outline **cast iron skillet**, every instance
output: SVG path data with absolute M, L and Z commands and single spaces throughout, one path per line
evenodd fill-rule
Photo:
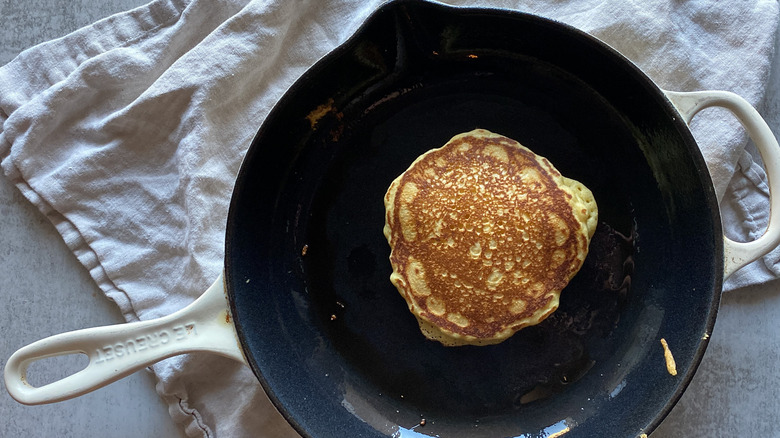
M 129 335 L 103 334 L 96 329 L 53 337 L 24 348 L 8 361 L 5 380 L 10 393 L 24 403 L 52 402 L 79 395 L 159 359 L 188 351 L 210 350 L 247 362 L 284 417 L 305 437 L 400 437 L 534 437 L 565 433 L 567 437 L 636 436 L 653 431 L 679 398 L 701 359 L 714 324 L 725 268 L 728 274 L 778 244 L 776 229 L 766 233 L 757 249 L 726 240 L 726 253 L 716 197 L 702 157 L 685 123 L 704 105 L 722 105 L 737 113 L 766 155 L 768 128 L 744 102 L 727 93 L 665 93 L 630 62 L 594 38 L 562 24 L 526 14 L 497 10 L 456 8 L 416 1 L 395 1 L 379 9 L 350 40 L 315 65 L 293 85 L 263 123 L 246 156 L 236 183 L 227 223 L 224 285 L 229 305 L 227 314 L 221 278 L 192 307 L 162 320 L 125 325 L 130 333 L 167 333 L 170 342 L 152 356 L 120 339 L 137 339 Z M 383 196 L 391 181 L 422 153 L 445 143 L 453 135 L 479 127 L 509 136 L 551 160 L 562 173 L 589 186 L 598 202 L 600 221 L 583 268 L 562 293 L 560 308 L 548 319 L 496 346 L 447 348 L 424 338 L 401 296 L 390 283 L 389 247 L 383 235 Z M 88 353 L 91 363 L 79 374 L 40 388 L 31 388 L 22 378 L 28 362 L 61 351 Z M 660 339 L 668 341 L 679 374 L 669 374 Z

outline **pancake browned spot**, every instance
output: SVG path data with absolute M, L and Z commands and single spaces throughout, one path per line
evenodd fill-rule
M 406 301 L 426 337 L 448 345 L 487 345 L 501 342 L 523 327 L 537 324 L 557 309 L 561 291 L 582 266 L 597 222 L 597 208 L 591 192 L 581 183 L 562 176 L 546 158 L 539 156 L 512 139 L 480 129 L 454 136 L 442 147 L 425 153 L 391 184 L 385 196 L 386 219 L 384 233 L 391 247 L 392 282 Z

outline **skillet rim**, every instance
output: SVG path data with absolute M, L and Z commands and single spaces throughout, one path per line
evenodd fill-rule
M 391 0 L 382 4 L 370 14 L 350 37 L 311 65 L 280 97 L 261 124 L 242 161 L 231 197 L 227 219 L 225 249 L 225 289 L 240 345 L 247 363 L 277 410 L 298 433 L 307 438 L 313 437 L 290 412 L 276 395 L 262 374 L 254 355 L 249 355 L 248 340 L 253 334 L 247 334 L 243 328 L 241 312 L 236 304 L 235 294 L 239 281 L 233 274 L 231 254 L 234 238 L 241 233 L 237 230 L 235 214 L 242 190 L 243 182 L 251 171 L 252 157 L 257 153 L 264 134 L 290 95 L 317 76 L 320 70 L 334 60 L 349 52 L 371 24 L 397 8 L 423 6 L 445 11 L 492 14 L 518 18 L 522 17 L 572 38 L 583 40 L 593 50 L 598 50 L 616 61 L 654 97 L 654 102 L 646 103 L 660 106 L 669 117 L 698 173 L 702 187 L 705 191 L 713 226 L 715 250 L 713 256 L 715 276 L 705 323 L 707 334 L 711 334 L 717 317 L 723 284 L 723 232 L 715 190 L 704 158 L 688 126 L 682 119 L 671 101 L 660 87 L 629 59 L 598 38 L 563 22 L 551 18 L 525 12 L 495 7 L 479 7 L 450 5 L 430 0 Z M 700 339 L 690 365 L 663 407 L 642 430 L 646 433 L 652 432 L 666 417 L 679 400 L 693 378 L 701 362 L 709 342 L 709 336 Z

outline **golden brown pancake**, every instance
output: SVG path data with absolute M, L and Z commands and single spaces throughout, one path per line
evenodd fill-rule
M 446 345 L 487 345 L 501 342 L 523 327 L 538 324 L 557 309 L 561 291 L 582 266 L 597 222 L 597 208 L 591 192 L 580 183 L 562 176 L 546 158 L 537 155 L 514 140 L 482 129 L 453 136 L 443 147 L 425 153 L 391 184 L 385 196 L 386 219 L 384 233 L 391 247 L 392 282 L 406 301 L 425 336 Z

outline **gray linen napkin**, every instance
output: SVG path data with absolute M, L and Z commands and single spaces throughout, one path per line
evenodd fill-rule
M 4 174 L 55 224 L 63 238 L 105 293 L 117 303 L 128 321 L 164 316 L 187 305 L 211 283 L 222 268 L 225 219 L 234 179 L 247 146 L 263 118 L 289 85 L 319 58 L 347 39 L 381 2 L 377 0 L 257 0 L 157 0 L 145 6 L 104 19 L 64 37 L 30 48 L 0 70 L 0 157 Z M 663 88 L 675 90 L 720 89 L 734 91 L 758 106 L 762 101 L 768 76 L 779 7 L 775 0 L 746 0 L 737 2 L 650 0 L 641 1 L 563 0 L 493 1 L 447 3 L 503 7 L 535 13 L 571 24 L 604 40 L 637 64 Z M 171 415 L 194 437 L 297 436 L 276 412 L 250 371 L 237 363 L 210 355 L 184 355 L 154 365 L 159 394 L 169 403 Z M 765 174 L 745 149 L 746 137 L 735 120 L 715 109 L 696 116 L 692 128 L 708 161 L 730 235 L 744 239 L 757 236 L 766 225 L 768 211 Z M 727 290 L 780 277 L 779 249 L 729 279 Z

